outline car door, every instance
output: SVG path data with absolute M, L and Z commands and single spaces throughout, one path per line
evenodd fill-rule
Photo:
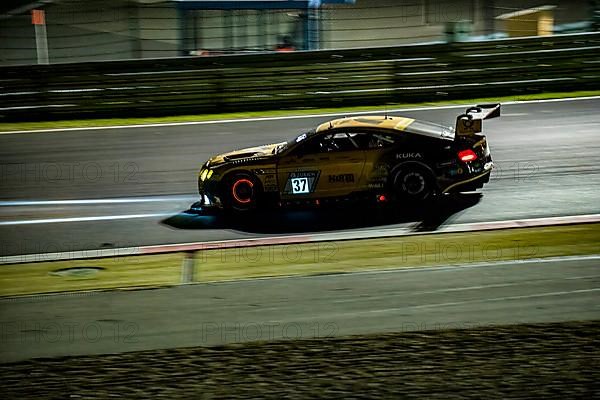
M 282 199 L 298 199 L 343 196 L 355 191 L 362 175 L 365 159 L 364 151 L 358 148 L 353 140 L 344 132 L 335 131 L 317 135 L 307 140 L 280 159 L 277 168 L 278 181 Z
M 365 151 L 365 164 L 362 178 L 359 184 L 366 190 L 374 190 L 383 189 L 388 181 L 388 175 L 392 166 L 396 164 L 397 150 L 402 150 L 405 146 L 405 141 L 402 135 L 394 132 L 378 131 L 373 130 L 369 131 L 359 131 L 355 133 L 353 138 L 357 143 L 359 147 Z

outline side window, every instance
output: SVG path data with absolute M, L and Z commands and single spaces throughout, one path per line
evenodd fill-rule
M 347 133 L 337 133 L 326 136 L 324 145 L 321 152 L 342 151 L 352 151 L 357 149 L 356 143 L 351 139 Z
M 299 153 L 304 154 L 328 153 L 335 152 L 339 152 L 356 150 L 358 147 L 354 140 L 351 139 L 347 133 L 333 133 L 320 136 L 309 140 L 299 149 Z
M 295 154 L 300 155 L 304 155 L 315 154 L 320 152 L 320 138 L 316 137 L 317 138 L 311 138 L 307 140 L 303 143 L 295 150 Z
M 355 142 L 360 149 L 364 150 L 368 150 L 385 148 L 390 147 L 394 145 L 399 143 L 401 139 L 399 135 L 390 133 L 382 132 L 360 132 L 356 133 L 351 133 L 350 135 L 351 139 Z

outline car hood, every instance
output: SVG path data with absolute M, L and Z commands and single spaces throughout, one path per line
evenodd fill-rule
M 264 158 L 270 158 L 274 156 L 274 149 L 278 146 L 286 143 L 285 141 L 280 143 L 270 144 L 261 146 L 246 148 L 225 153 L 212 157 L 209 161 L 210 166 L 214 166 L 228 162 L 245 159 Z

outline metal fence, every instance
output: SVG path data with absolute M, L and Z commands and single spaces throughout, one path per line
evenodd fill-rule
M 600 89 L 600 33 L 592 33 L 478 42 L 304 52 L 223 56 L 7 67 L 0 67 L 0 114 L 1 120 L 39 120 L 69 118 L 155 116 L 165 115 L 215 113 L 256 110 L 350 106 L 524 94 L 553 90 Z

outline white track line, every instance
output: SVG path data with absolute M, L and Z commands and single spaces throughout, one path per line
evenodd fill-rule
M 509 296 L 493 298 L 489 298 L 452 302 L 411 306 L 411 308 L 421 309 L 422 308 L 431 308 L 444 307 L 475 303 L 490 302 L 536 298 L 544 297 L 561 296 L 575 294 L 595 292 L 600 291 L 600 288 L 593 288 L 589 289 L 583 289 L 568 291 L 549 292 L 524 295 Z M 401 310 L 399 309 L 388 309 L 386 310 L 374 310 L 382 312 Z
M 411 292 L 409 296 L 419 296 L 427 294 L 435 294 L 453 292 L 457 292 L 477 290 L 509 287 L 523 285 L 523 282 L 514 282 L 516 283 L 497 284 L 483 285 L 464 287 L 448 288 L 424 291 L 416 292 Z M 350 298 L 338 300 L 334 300 L 333 303 L 350 303 L 363 302 L 366 300 L 370 301 L 394 298 L 408 296 L 407 293 L 401 292 L 397 293 L 388 293 L 381 295 L 370 296 L 367 298 L 360 297 L 356 298 Z
M 427 308 L 436 308 L 458 306 L 468 304 L 495 302 L 500 302 L 533 298 L 537 298 L 563 296 L 584 294 L 598 292 L 600 288 L 592 288 L 588 289 L 583 289 L 568 291 L 563 291 L 536 293 L 524 295 L 509 296 L 490 298 L 485 298 L 461 301 L 440 303 L 436 303 L 417 305 L 408 305 L 397 307 L 386 308 L 360 311 L 353 311 L 338 313 L 334 313 L 322 316 L 322 318 L 334 318 L 344 316 L 356 317 L 359 316 L 367 316 L 375 314 L 385 314 L 403 312 L 410 310 L 417 310 Z M 304 319 L 302 317 L 296 321 L 299 322 Z
M 600 222 L 600 213 L 592 215 L 578 215 L 566 217 L 555 217 L 507 221 L 498 221 L 485 223 L 448 225 L 436 231 L 416 232 L 404 227 L 387 230 L 382 232 L 374 231 L 360 231 L 342 232 L 345 236 L 341 236 L 337 233 L 303 234 L 284 236 L 277 236 L 202 242 L 195 242 L 108 249 L 91 249 L 66 252 L 31 254 L 0 257 L 0 264 L 11 264 L 29 262 L 67 260 L 106 257 L 114 257 L 120 254 L 135 255 L 141 255 L 182 252 L 192 252 L 204 250 L 273 245 L 328 242 L 343 240 L 357 240 L 416 235 L 433 235 L 445 233 L 470 232 L 497 229 L 537 227 L 584 223 Z M 165 216 L 162 214 L 140 214 L 140 218 L 155 216 Z
M 409 305 L 398 307 L 370 310 L 343 313 L 339 314 L 337 313 L 330 316 L 353 316 L 379 314 L 386 314 L 391 313 L 404 312 L 410 309 L 417 309 L 449 307 L 471 304 L 493 302 L 501 302 L 513 300 L 519 300 L 533 298 L 563 296 L 586 293 L 599 292 L 600 288 L 593 288 L 589 289 L 582 289 L 570 291 L 564 291 L 537 293 L 525 295 L 510 296 L 491 298 L 485 298 L 461 301 L 440 303 L 436 303 L 417 305 Z
M 455 109 L 467 107 L 473 105 L 469 103 L 458 105 L 435 106 L 393 109 L 387 110 L 347 112 L 341 111 L 333 113 L 313 114 L 284 116 L 231 119 L 181 122 L 127 125 L 102 126 L 94 127 L 61 128 L 51 129 L 27 130 L 0 132 L 0 135 L 23 133 L 66 132 L 71 131 L 104 130 L 117 129 L 146 128 L 198 125 L 221 124 L 247 122 L 274 121 L 281 120 L 327 117 L 336 117 L 342 115 L 353 115 L 391 113 L 415 111 L 421 111 L 441 109 Z M 572 98 L 513 101 L 507 101 L 500 103 L 503 105 L 512 105 L 563 102 L 571 101 L 592 100 L 599 100 L 600 96 L 585 96 Z
M 342 276 L 346 277 L 354 275 L 374 275 L 394 273 L 411 273 L 432 272 L 442 270 L 447 270 L 451 271 L 460 270 L 471 268 L 481 268 L 497 266 L 513 266 L 517 264 L 553 263 L 579 261 L 600 260 L 600 254 L 592 255 L 568 256 L 558 256 L 542 258 L 537 258 L 517 260 L 509 260 L 479 263 L 475 263 L 446 266 L 414 267 L 393 268 L 365 271 L 359 271 L 344 273 L 341 275 L 338 273 L 315 275 L 288 275 L 246 278 L 201 282 L 190 284 L 165 285 L 153 287 L 144 286 L 139 288 L 143 289 L 154 288 L 156 289 L 174 286 L 184 287 L 192 285 L 235 285 L 242 284 L 249 281 L 262 281 L 292 279 L 338 279 Z M 132 290 L 130 289 L 117 288 L 115 289 L 93 289 L 63 292 L 21 295 L 0 297 L 0 302 L 7 301 L 13 301 L 21 299 L 32 299 L 49 298 L 67 296 L 84 296 L 100 294 L 107 291 Z M 135 255 L 135 248 L 123 249 L 132 251 L 128 253 L 115 254 L 114 256 L 126 256 Z M 39 261 L 57 261 L 55 260 L 36 260 Z M 566 280 L 570 278 L 562 278 Z
M 509 260 L 446 265 L 425 266 L 391 267 L 371 270 L 347 272 L 342 274 L 338 273 L 314 275 L 288 275 L 246 278 L 226 280 L 211 281 L 203 282 L 209 284 L 236 284 L 240 282 L 279 279 L 338 279 L 341 275 L 345 276 L 360 275 L 381 275 L 399 273 L 426 273 L 438 271 L 453 271 L 474 268 L 507 267 L 524 264 L 554 263 L 580 261 L 591 261 L 600 260 L 600 254 L 594 254 L 590 255 L 566 256 L 554 256 L 542 258 L 515 259 Z
M 61 223 L 86 222 L 98 221 L 121 220 L 132 219 L 149 218 L 164 217 L 173 215 L 173 213 L 153 213 L 151 214 L 141 214 L 119 215 L 110 215 L 98 216 L 82 217 L 60 218 L 38 219 L 25 220 L 3 221 L 0 222 L 0 226 L 27 225 L 38 224 Z
M 160 202 L 193 201 L 198 199 L 198 195 L 189 195 L 185 196 L 163 196 L 141 197 L 119 198 L 89 199 L 52 200 L 40 200 L 42 201 L 33 200 L 0 201 L 0 207 L 11 207 L 34 206 L 77 205 L 119 204 L 137 203 Z

